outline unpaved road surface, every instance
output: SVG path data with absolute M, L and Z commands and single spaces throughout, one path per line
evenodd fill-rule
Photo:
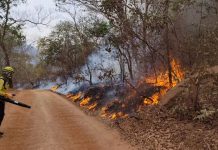
M 119 135 L 116 131 L 109 128 L 92 117 L 85 115 L 80 109 L 75 106 L 70 102 L 64 99 L 60 96 L 50 92 L 46 91 L 38 91 L 30 90 L 28 91 L 22 91 L 17 94 L 16 99 L 28 104 L 32 106 L 32 109 L 30 110 L 24 108 L 9 104 L 6 105 L 6 114 L 5 119 L 1 128 L 5 132 L 4 136 L 0 140 L 0 150 L 125 150 L 132 149 L 129 145 L 121 140 Z

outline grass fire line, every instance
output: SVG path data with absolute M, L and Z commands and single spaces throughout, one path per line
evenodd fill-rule
M 159 92 L 156 93 L 148 99 L 149 98 L 145 98 L 144 100 L 144 104 L 149 105 L 155 105 L 159 103 L 160 98 L 166 94 L 168 90 L 169 90 L 174 87 L 180 82 L 184 79 L 184 72 L 181 67 L 179 63 L 174 59 L 171 62 L 173 77 L 171 85 L 168 81 L 168 72 L 163 72 L 156 76 L 152 77 L 146 77 L 144 80 L 145 83 L 147 83 L 151 84 L 155 86 L 164 87 L 162 88 L 161 88 Z M 152 98 L 152 102 L 151 100 Z
M 159 104 L 160 98 L 166 94 L 170 89 L 174 87 L 180 82 L 184 79 L 184 72 L 179 63 L 174 59 L 172 59 L 171 64 L 173 77 L 172 82 L 170 85 L 168 78 L 168 73 L 167 71 L 163 71 L 158 74 L 159 75 L 153 76 L 148 76 L 146 77 L 138 83 L 135 87 L 129 83 L 130 87 L 129 88 L 133 90 L 127 95 L 126 96 L 125 101 L 120 101 L 119 98 L 113 101 L 112 102 L 112 106 L 108 105 L 100 106 L 100 116 L 104 118 L 108 118 L 112 120 L 115 120 L 119 118 L 126 118 L 128 117 L 130 112 L 128 111 L 129 107 L 133 107 L 133 106 L 130 105 L 128 107 L 128 102 L 133 103 L 129 101 L 137 99 L 137 96 L 141 96 L 143 101 L 139 105 L 134 107 L 138 107 L 137 111 L 141 109 L 141 106 L 151 105 L 155 105 Z M 64 96 L 74 102 L 79 102 L 79 106 L 85 108 L 90 111 L 94 111 L 99 108 L 99 98 L 94 96 L 95 97 L 89 96 L 85 96 L 85 92 L 77 92 L 79 93 L 73 94 L 70 93 Z M 137 89 L 140 89 L 141 85 L 147 85 L 148 83 L 151 87 L 151 89 L 155 89 L 158 88 L 158 90 L 154 90 L 152 94 L 148 94 L 144 96 L 142 96 L 140 92 L 137 91 Z M 55 92 L 58 90 L 59 86 L 55 86 L 51 88 L 51 91 Z

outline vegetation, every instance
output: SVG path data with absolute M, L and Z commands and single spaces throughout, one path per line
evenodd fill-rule
M 20 85 L 22 86 L 26 84 L 28 84 L 32 85 L 35 81 L 36 76 L 35 75 L 35 69 L 36 69 L 33 62 L 33 58 L 30 53 L 30 52 L 33 48 L 32 47 L 27 45 L 25 35 L 23 34 L 23 30 L 22 30 L 26 22 L 29 22 L 36 25 L 41 24 L 43 24 L 42 20 L 35 21 L 31 20 L 28 19 L 21 16 L 15 16 L 13 12 L 14 9 L 21 4 L 25 3 L 27 1 L 23 0 L 1 0 L 0 3 L 0 69 L 4 66 L 12 66 L 16 69 L 16 73 L 14 82 L 16 85 Z M 11 83 L 12 85 L 12 80 Z
M 131 79 L 137 79 L 136 75 L 153 74 L 158 74 L 157 70 L 161 69 L 168 70 L 170 83 L 172 82 L 173 74 L 171 63 L 172 59 L 175 58 L 182 64 L 184 68 L 191 69 L 195 66 L 206 65 L 212 66 L 217 64 L 217 50 L 215 45 L 217 38 L 217 16 L 217 2 L 212 0 L 207 2 L 203 1 L 171 1 L 167 0 L 163 1 L 159 1 L 147 0 L 143 1 L 137 0 L 127 1 L 123 0 L 118 2 L 114 0 L 89 1 L 85 0 L 57 0 L 57 5 L 61 7 L 65 5 L 83 5 L 96 14 L 100 14 L 110 23 L 110 32 L 106 33 L 104 39 L 108 50 L 109 49 L 115 49 L 117 54 L 117 59 L 120 65 L 120 72 L 123 82 L 127 76 Z M 194 17 L 195 19 L 192 20 L 188 19 Z
M 26 1 L 20 0 L 0 0 L 0 67 L 11 65 L 16 68 L 16 72 L 14 82 L 17 87 L 34 88 L 45 82 L 59 82 L 50 90 L 55 91 L 61 87 L 68 87 L 68 83 L 81 83 L 79 89 L 75 88 L 66 95 L 67 98 L 86 110 L 90 113 L 97 114 L 102 117 L 114 120 L 116 125 L 125 135 L 129 134 L 130 142 L 143 145 L 142 149 L 161 149 L 160 145 L 169 149 L 197 149 L 205 148 L 204 141 L 209 149 L 217 149 L 217 135 L 213 134 L 217 131 L 218 113 L 218 0 L 212 0 L 97 0 L 55 0 L 57 9 L 71 18 L 57 23 L 50 34 L 37 41 L 38 57 L 34 56 L 29 52 L 34 48 L 26 44 L 23 28 L 26 22 L 30 22 L 34 24 L 44 24 L 40 22 L 35 22 L 25 19 L 17 20 L 11 14 L 12 8 Z M 144 107 L 158 104 L 158 107 Z M 210 138 L 210 145 L 206 143 Z M 163 139 L 159 144 L 159 139 Z
M 217 47 L 218 40 L 217 15 L 217 8 L 218 4 L 216 0 L 205 1 L 203 0 L 178 0 L 174 1 L 166 0 L 119 0 L 102 0 L 98 1 L 82 0 L 56 0 L 56 5 L 59 10 L 67 14 L 72 18 L 67 21 L 59 22 L 48 36 L 43 38 L 38 41 L 39 57 L 39 63 L 32 63 L 32 57 L 24 50 L 25 44 L 25 37 L 22 32 L 22 28 L 26 21 L 15 20 L 11 13 L 12 8 L 26 1 L 12 0 L 2 0 L 0 4 L 0 53 L 2 57 L 0 58 L 1 66 L 6 65 L 12 65 L 18 68 L 15 82 L 24 85 L 27 81 L 29 85 L 35 86 L 44 80 L 55 80 L 59 78 L 66 82 L 70 78 L 76 81 L 87 81 L 91 86 L 97 76 L 98 82 L 103 81 L 119 82 L 131 84 L 145 77 L 154 76 L 157 82 L 159 74 L 167 71 L 167 77 L 168 83 L 171 87 L 177 78 L 176 71 L 172 65 L 173 61 L 181 65 L 186 74 L 199 71 L 210 66 L 214 66 L 218 64 L 218 52 Z M 89 61 L 91 55 L 103 51 L 109 55 L 117 62 L 116 66 L 105 67 L 102 62 L 95 62 L 95 65 Z M 78 12 L 73 9 L 76 6 L 82 6 L 83 12 L 88 13 L 84 16 L 77 16 Z

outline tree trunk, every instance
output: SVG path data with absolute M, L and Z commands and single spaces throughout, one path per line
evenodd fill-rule
M 125 65 L 121 54 L 119 59 L 120 71 L 120 79 L 122 82 L 123 84 L 125 81 Z
M 170 0 L 166 0 L 165 3 L 165 15 L 164 19 L 165 19 L 164 21 L 166 22 L 165 37 L 166 50 L 167 64 L 168 74 L 168 78 L 170 86 L 172 86 L 172 68 L 171 64 L 170 51 L 169 35 L 169 28 L 168 17 L 169 1 Z
M 128 69 L 130 76 L 131 80 L 134 80 L 133 69 L 133 67 L 132 64 L 133 66 L 132 62 L 132 58 L 130 53 L 128 49 L 127 51 L 128 57 L 127 61 Z
M 87 64 L 86 63 L 89 74 L 89 81 L 90 85 L 93 85 L 92 78 L 92 73 L 88 63 Z
M 3 44 L 5 43 L 1 43 L 1 47 L 4 54 L 5 55 L 4 60 L 5 63 L 3 63 L 7 66 L 10 66 L 10 61 L 8 52 L 5 45 Z
M 7 36 L 8 26 L 9 16 L 11 7 L 10 6 L 12 2 L 9 0 L 10 1 L 6 1 L 5 14 L 4 18 L 5 18 L 4 24 L 3 24 L 2 28 L 3 30 L 1 35 L 0 36 L 0 41 L 1 47 L 5 56 L 4 61 L 5 59 L 5 64 L 6 66 L 10 66 L 10 61 L 8 51 L 6 48 L 6 46 L 4 42 L 6 41 L 5 38 L 6 34 Z

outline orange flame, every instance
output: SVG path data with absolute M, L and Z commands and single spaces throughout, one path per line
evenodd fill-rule
M 117 112 L 119 113 L 114 113 L 109 116 L 110 119 L 114 120 L 118 118 L 123 118 L 123 119 L 128 117 L 128 114 L 126 114 L 122 112 Z
M 123 119 L 128 117 L 128 114 L 124 114 L 126 113 L 119 111 L 121 112 L 116 113 L 116 112 L 111 114 L 107 112 L 108 108 L 107 107 L 103 107 L 101 110 L 101 117 L 104 118 L 108 118 L 112 120 L 118 119 L 119 118 L 123 118 Z
M 168 90 L 177 85 L 184 77 L 184 73 L 179 63 L 174 59 L 173 59 L 171 63 L 172 69 L 172 73 L 173 77 L 172 80 L 172 84 L 169 84 L 168 73 L 167 71 L 163 72 L 156 76 L 153 76 L 147 77 L 143 80 L 139 82 L 137 88 L 142 84 L 148 83 L 153 85 L 156 87 L 163 87 L 158 92 L 154 94 L 149 98 L 144 99 L 144 104 L 147 105 L 154 105 L 158 104 L 161 97 L 166 94 Z M 120 106 L 114 110 L 110 110 L 110 107 L 106 106 L 101 108 L 101 117 L 106 118 L 113 120 L 120 118 L 124 118 L 128 117 L 128 114 L 121 110 L 125 110 L 125 107 L 129 107 L 127 103 L 123 103 L 119 100 L 115 100 L 112 102 L 119 102 L 114 104 Z M 80 107 L 86 108 L 88 110 L 94 110 L 98 106 L 98 102 L 97 101 L 93 101 L 92 97 L 82 98 L 84 94 L 85 93 L 80 92 L 80 93 L 74 95 L 72 94 L 68 94 L 67 97 L 75 102 L 80 101 L 79 103 Z M 138 92 L 134 91 L 129 93 L 128 94 L 126 98 L 128 99 L 132 99 L 138 94 L 136 93 Z M 52 89 L 57 90 L 59 86 L 57 86 L 52 88 Z M 144 105 L 140 105 L 139 108 L 139 112 L 142 106 Z M 99 99 L 99 97 L 95 97 L 96 99 L 95 100 Z
M 92 98 L 88 97 L 84 99 L 80 102 L 80 106 L 83 107 L 81 106 L 86 106 L 90 101 L 91 99 Z
M 179 64 L 179 62 L 178 64 L 174 58 L 171 63 L 173 75 L 172 83 L 171 85 L 168 81 L 168 72 L 165 72 L 160 74 L 156 77 L 149 77 L 145 79 L 145 82 L 148 83 L 152 84 L 156 86 L 160 86 L 165 88 L 160 89 L 160 91 L 159 93 L 155 93 L 151 98 L 152 99 L 147 99 L 147 97 L 144 101 L 144 104 L 149 105 L 151 104 L 154 105 L 158 104 L 160 97 L 166 94 L 168 90 L 177 85 L 184 77 L 184 73 Z
M 66 98 L 70 98 L 74 95 L 71 94 L 68 94 L 67 93 Z
M 71 95 L 69 98 L 75 102 L 79 100 L 81 98 L 82 94 L 80 91 L 79 93 L 75 95 Z
M 97 104 L 98 103 L 95 103 L 91 105 L 87 108 L 90 110 L 92 110 L 96 108 Z
M 52 92 L 56 92 L 60 86 L 58 85 L 51 87 L 51 89 L 50 89 Z

